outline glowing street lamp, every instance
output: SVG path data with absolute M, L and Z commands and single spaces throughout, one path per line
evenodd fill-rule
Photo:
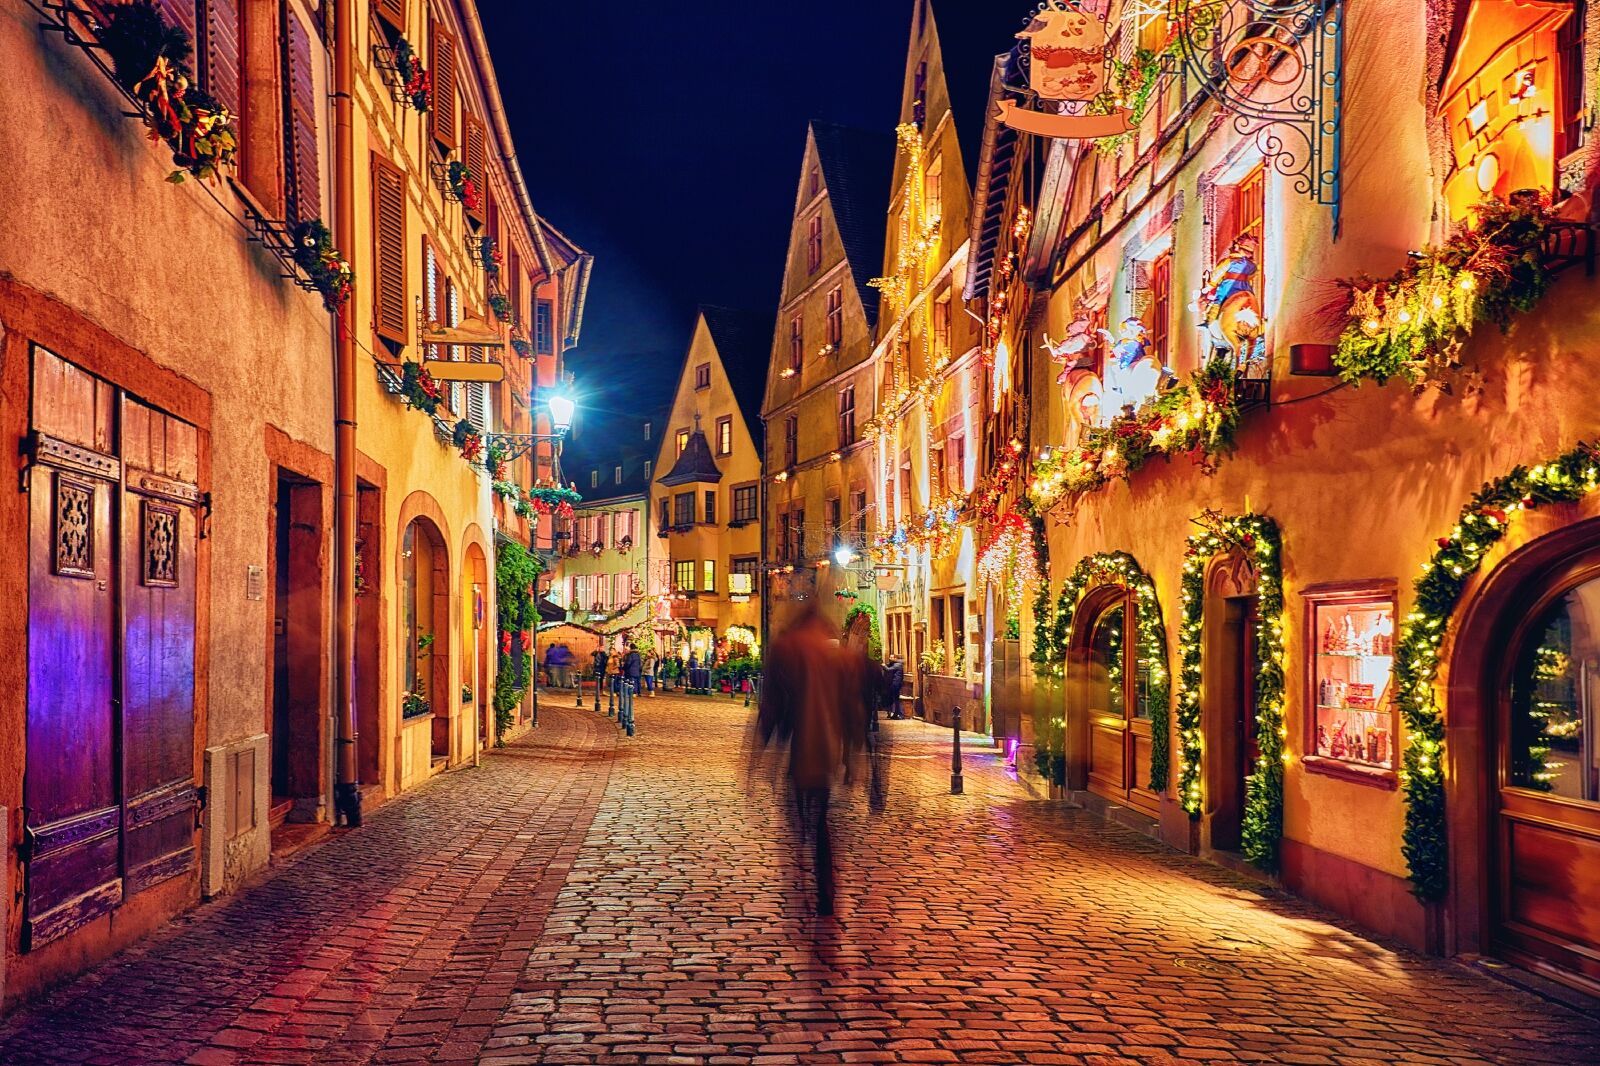
M 853 548 L 847 544 L 841 544 L 836 549 L 834 553 L 834 560 L 842 567 L 848 568 L 856 559 L 857 555 Z
M 548 402 L 549 411 L 554 432 L 558 436 L 565 435 L 571 427 L 574 418 L 576 406 L 575 401 L 566 392 L 560 392 L 551 396 Z

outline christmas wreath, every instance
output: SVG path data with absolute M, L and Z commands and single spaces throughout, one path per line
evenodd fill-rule
M 189 175 L 214 182 L 231 172 L 236 164 L 238 143 L 232 128 L 232 117 L 225 106 L 197 88 L 185 64 L 192 52 L 192 41 L 185 31 L 168 23 L 152 0 L 133 0 L 112 7 L 97 40 L 111 59 L 116 80 L 139 102 L 151 140 L 163 140 L 171 150 L 175 169 L 167 180 L 180 184 Z
M 293 230 L 293 258 L 296 264 L 307 276 L 314 288 L 321 294 L 325 307 L 331 312 L 337 312 L 349 299 L 353 282 L 353 269 L 333 245 L 331 233 L 319 219 L 296 224 Z

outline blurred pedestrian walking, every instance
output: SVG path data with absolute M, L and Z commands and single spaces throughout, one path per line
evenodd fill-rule
M 840 782 L 853 783 L 857 776 L 854 769 L 865 738 L 866 706 L 863 696 L 867 673 L 865 656 L 842 645 L 812 600 L 788 629 L 774 640 L 768 652 L 757 723 L 761 746 L 787 750 L 789 791 L 803 840 L 810 838 L 818 915 L 834 914 L 836 875 L 829 812 L 832 791 Z

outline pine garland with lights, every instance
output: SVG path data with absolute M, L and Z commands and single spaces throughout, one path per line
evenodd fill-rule
M 1529 469 L 1521 466 L 1482 487 L 1464 509 L 1449 536 L 1439 538 L 1436 549 L 1414 585 L 1414 607 L 1400 628 L 1395 661 L 1397 697 L 1408 738 L 1400 780 L 1407 804 L 1402 850 L 1409 868 L 1415 896 L 1425 901 L 1441 900 L 1448 886 L 1448 852 L 1443 774 L 1445 721 L 1434 687 L 1440 667 L 1440 651 L 1452 615 L 1469 580 L 1477 573 L 1488 550 L 1504 537 L 1511 515 L 1548 504 L 1576 502 L 1600 486 L 1600 446 L 1585 441 L 1557 458 Z
M 1441 372 L 1457 368 L 1459 352 L 1476 325 L 1490 321 L 1505 331 L 1516 314 L 1532 309 L 1548 289 L 1552 278 L 1542 252 L 1553 219 L 1547 195 L 1531 193 L 1513 194 L 1510 204 L 1490 197 L 1478 206 L 1478 225 L 1455 235 L 1442 245 L 1413 255 L 1403 269 L 1386 279 L 1365 278 L 1350 283 L 1349 319 L 1333 357 L 1344 381 L 1355 383 L 1368 378 L 1381 384 L 1396 376 L 1419 388 Z
M 1149 670 L 1148 695 L 1151 711 L 1151 761 L 1149 789 L 1158 792 L 1166 791 L 1170 775 L 1169 711 L 1171 686 L 1164 626 L 1153 583 L 1132 556 L 1124 552 L 1094 554 L 1081 560 L 1061 587 L 1052 612 L 1049 608 L 1048 582 L 1043 582 L 1035 600 L 1035 634 L 1034 661 L 1037 673 L 1043 678 L 1058 679 L 1064 676 L 1064 665 L 1071 637 L 1075 612 L 1085 593 L 1101 585 L 1117 585 L 1133 591 L 1136 601 L 1137 649 L 1139 664 Z M 1058 723 L 1047 721 L 1039 731 L 1044 736 L 1054 735 Z
M 1205 573 L 1208 562 L 1220 552 L 1236 548 L 1248 558 L 1257 570 L 1257 669 L 1255 681 L 1258 764 L 1247 777 L 1242 830 L 1244 854 L 1267 872 L 1277 870 L 1283 817 L 1285 717 L 1284 602 L 1280 531 L 1272 519 L 1256 513 L 1229 517 L 1208 511 L 1197 520 L 1203 531 L 1188 537 L 1182 581 L 1176 721 L 1179 738 L 1179 800 L 1192 819 L 1200 816 L 1203 804 L 1202 709 Z

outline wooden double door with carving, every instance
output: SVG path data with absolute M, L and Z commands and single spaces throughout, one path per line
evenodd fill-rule
M 198 808 L 195 708 L 196 549 L 199 503 L 197 430 L 49 352 L 34 349 L 31 424 L 25 485 L 30 499 L 26 769 L 24 778 L 26 897 L 22 943 L 25 951 L 57 939 L 150 887 L 194 870 Z

